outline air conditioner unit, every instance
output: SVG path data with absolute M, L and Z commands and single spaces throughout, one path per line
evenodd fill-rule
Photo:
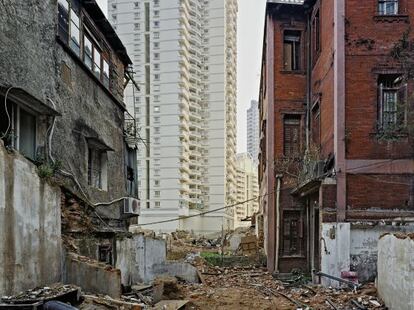
M 124 214 L 136 215 L 140 215 L 140 200 L 133 198 L 125 198 L 124 201 Z

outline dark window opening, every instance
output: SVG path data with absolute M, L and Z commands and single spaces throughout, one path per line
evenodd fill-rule
M 320 105 L 318 100 L 313 106 L 311 114 L 312 118 L 311 119 L 311 129 L 312 141 L 316 146 L 320 146 L 321 141 L 320 114 Z
M 311 28 L 312 42 L 311 40 L 312 48 L 312 56 L 314 62 L 318 57 L 320 53 L 321 49 L 321 34 L 320 17 L 320 13 L 319 8 L 314 14 L 311 23 Z
M 108 245 L 100 245 L 98 249 L 99 261 L 102 262 L 103 262 L 109 265 L 112 265 L 112 246 Z
M 303 255 L 303 222 L 302 217 L 300 211 L 283 211 L 283 226 L 282 228 L 283 232 L 283 236 L 282 255 L 287 256 L 299 255 Z
M 380 129 L 387 130 L 399 130 L 406 126 L 407 118 L 407 84 L 402 82 L 401 76 L 393 74 L 387 75 L 380 75 L 378 79 L 378 122 Z
M 397 15 L 399 10 L 398 5 L 399 7 L 399 1 L 397 0 L 378 0 L 378 14 L 381 15 Z
M 301 31 L 286 30 L 284 33 L 284 70 L 291 71 L 296 71 L 301 69 Z
M 300 129 L 300 116 L 294 115 L 288 115 L 290 116 L 285 116 L 284 121 L 284 156 L 295 157 L 300 155 L 301 138 Z
M 88 148 L 88 185 L 89 185 L 95 188 L 106 190 L 107 188 L 107 155 L 106 151 L 101 150 L 93 148 Z

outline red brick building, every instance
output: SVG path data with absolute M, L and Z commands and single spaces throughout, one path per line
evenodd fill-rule
M 261 132 L 259 178 L 261 189 L 261 208 L 264 218 L 265 246 L 269 271 L 285 273 L 298 269 L 308 272 L 316 270 L 339 277 L 343 271 L 357 271 L 360 280 L 372 280 L 376 275 L 377 243 L 378 237 L 385 232 L 414 230 L 411 224 L 414 218 L 414 152 L 411 75 L 404 60 L 391 51 L 413 48 L 410 43 L 414 36 L 409 30 L 414 16 L 414 2 L 405 0 L 267 0 L 259 103 Z

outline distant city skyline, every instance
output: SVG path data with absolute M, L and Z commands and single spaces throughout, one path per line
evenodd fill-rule
M 237 153 L 243 153 L 247 151 L 247 143 L 246 139 L 247 131 L 247 113 L 251 100 L 258 100 L 260 77 L 260 69 L 262 50 L 262 44 L 264 24 L 264 16 L 266 0 L 238 0 L 239 9 L 238 14 L 238 60 L 237 75 L 238 79 L 237 84 L 238 89 L 237 94 Z M 107 0 L 96 0 L 105 14 L 107 14 Z

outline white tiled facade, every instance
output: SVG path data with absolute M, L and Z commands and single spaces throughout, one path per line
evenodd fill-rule
M 258 102 L 255 100 L 251 100 L 251 103 L 250 107 L 247 111 L 247 151 L 252 157 L 257 166 L 258 163 L 259 145 L 259 138 L 260 134 L 259 129 L 259 115 Z
M 244 219 L 251 217 L 254 213 L 258 211 L 259 207 L 258 199 L 252 200 L 251 199 L 258 197 L 259 193 L 258 175 L 257 166 L 249 153 L 237 154 L 237 200 L 240 202 L 250 200 L 249 202 L 240 205 L 236 207 L 235 220 L 235 227 L 246 226 L 250 226 L 251 222 L 249 221 L 241 221 Z
M 138 168 L 140 184 L 141 212 L 139 224 L 155 222 L 195 214 L 229 205 L 236 202 L 236 46 L 237 0 L 108 0 L 108 18 L 112 23 L 134 62 L 135 78 L 142 91 L 133 93 L 131 88 L 125 93 L 129 111 L 138 119 L 142 139 L 146 141 L 148 148 L 141 148 L 138 157 Z M 202 233 L 220 231 L 234 226 L 234 209 L 230 208 L 197 217 L 143 227 L 165 232 L 184 229 Z

